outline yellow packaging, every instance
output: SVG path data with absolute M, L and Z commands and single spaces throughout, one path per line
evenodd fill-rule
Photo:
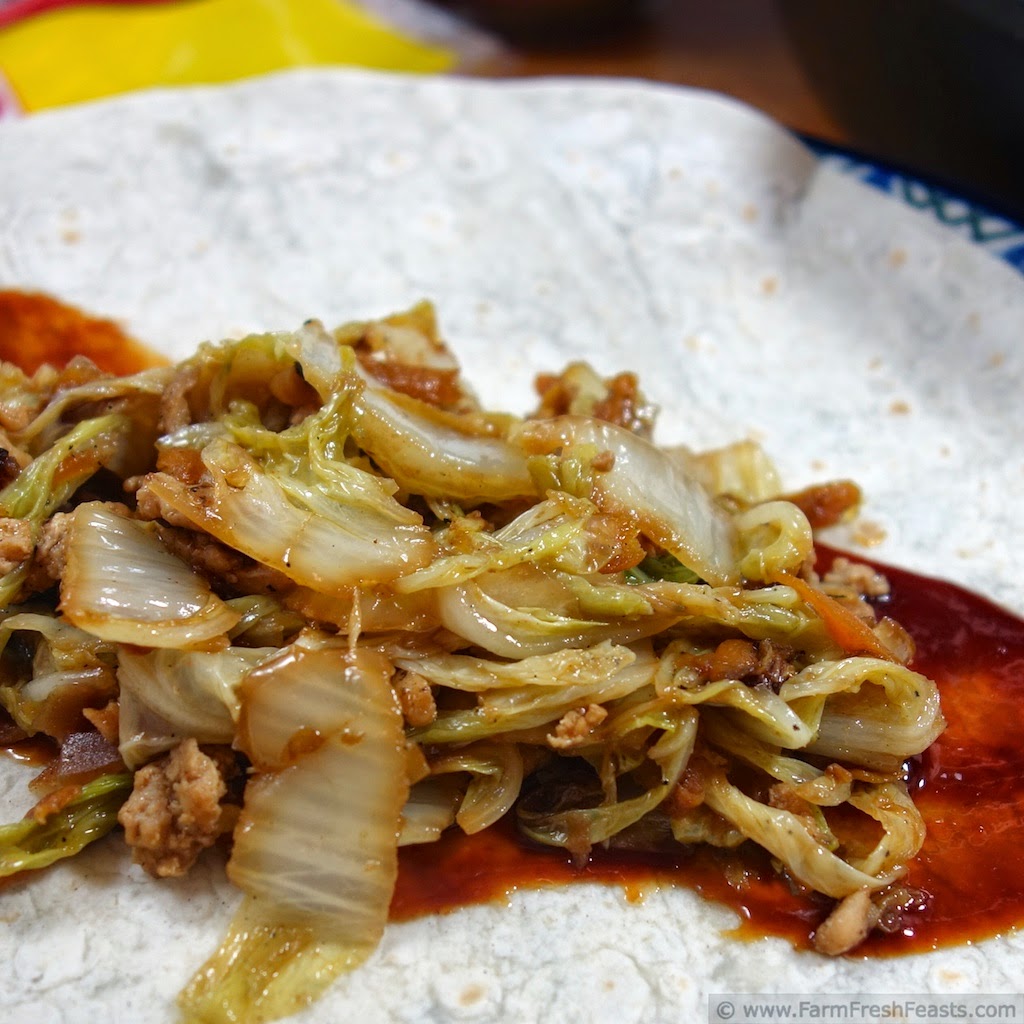
M 30 111 L 152 86 L 223 82 L 292 66 L 347 65 L 417 72 L 440 72 L 454 66 L 455 53 L 406 37 L 345 0 L 164 0 L 160 2 L 84 4 L 63 6 L 27 17 L 0 30 L 0 69 L 23 109 Z

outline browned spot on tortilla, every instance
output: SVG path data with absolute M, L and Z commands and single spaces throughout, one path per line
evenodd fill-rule
M 471 985 L 462 991 L 459 997 L 459 1004 L 464 1007 L 469 1007 L 481 1001 L 484 997 L 485 993 L 482 987 L 478 985 Z

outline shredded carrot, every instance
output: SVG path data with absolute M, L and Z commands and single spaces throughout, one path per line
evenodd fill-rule
M 82 789 L 81 784 L 67 784 L 48 794 L 35 804 L 26 817 L 31 817 L 40 825 L 44 824 L 50 816 L 57 814 L 81 795 Z
M 793 588 L 804 601 L 822 620 L 828 633 L 847 655 L 866 654 L 892 661 L 897 661 L 895 655 L 863 621 L 828 595 L 814 588 L 804 580 L 779 570 L 773 576 L 773 581 Z

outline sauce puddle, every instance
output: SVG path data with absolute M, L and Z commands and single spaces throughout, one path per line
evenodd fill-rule
M 167 360 L 133 339 L 113 321 L 91 316 L 44 294 L 0 289 L 0 359 L 12 362 L 29 375 L 46 363 L 62 368 L 73 356 L 86 356 L 104 371 L 121 375 L 131 374 L 148 367 L 167 364 Z

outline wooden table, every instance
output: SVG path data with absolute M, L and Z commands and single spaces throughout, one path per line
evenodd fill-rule
M 574 45 L 568 42 L 510 44 L 509 52 L 494 59 L 484 70 L 510 76 L 573 74 L 627 76 L 695 86 L 730 94 L 759 108 L 793 129 L 835 142 L 851 144 L 856 141 L 836 122 L 815 94 L 786 35 L 777 7 L 769 0 L 678 0 L 653 7 L 647 17 Z
M 806 69 L 792 32 L 793 4 L 778 0 L 653 0 L 647 5 L 637 4 L 644 12 L 617 29 L 573 42 L 569 37 L 508 41 L 508 49 L 473 69 L 474 73 L 513 77 L 540 75 L 605 75 L 637 77 L 706 88 L 729 94 L 756 107 L 796 131 L 921 174 L 1019 216 L 1024 214 L 1024 175 L 1008 166 L 1002 154 L 981 143 L 922 129 L 920 112 L 926 101 L 920 100 L 915 115 L 904 104 L 902 117 L 915 117 L 915 124 L 901 124 L 901 103 L 879 83 L 851 90 L 862 106 L 840 115 Z

